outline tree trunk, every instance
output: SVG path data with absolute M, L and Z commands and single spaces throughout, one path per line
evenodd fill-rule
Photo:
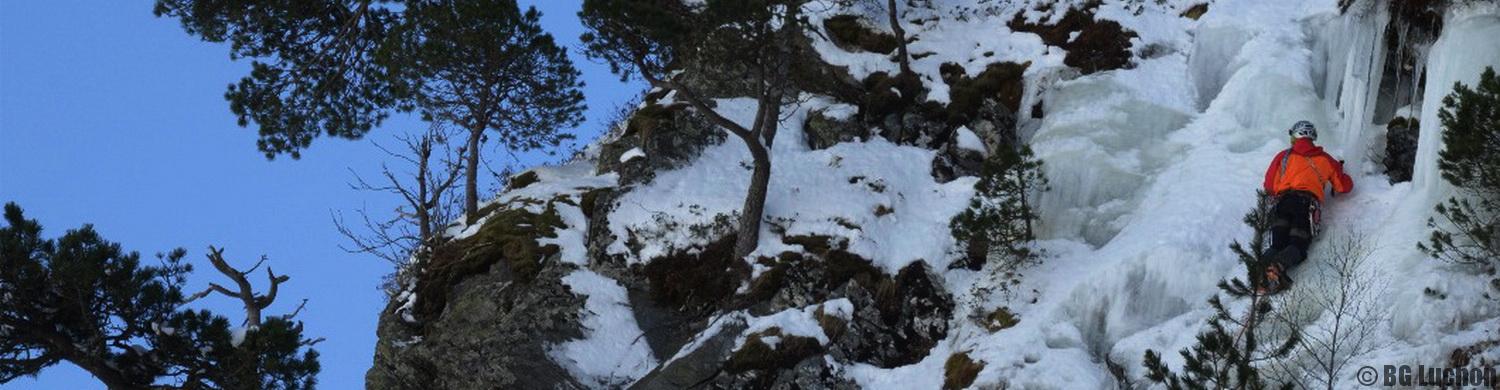
M 1025 225 L 1025 239 L 1029 241 L 1036 239 L 1033 230 L 1033 211 L 1029 202 L 1028 197 L 1030 188 L 1025 179 L 1027 171 L 1022 167 L 1027 162 L 1024 155 L 1020 158 L 1020 162 L 1013 168 L 1015 171 L 1017 186 L 1021 209 Z
M 909 62 L 909 56 L 907 46 L 907 40 L 905 32 L 901 25 L 898 15 L 897 0 L 888 0 L 888 18 L 890 26 L 898 41 L 898 58 L 900 67 L 900 71 L 904 74 L 912 74 Z
M 771 170 L 771 160 L 767 148 L 754 140 L 746 140 L 747 145 L 754 159 L 751 181 L 746 196 L 739 222 L 737 241 L 735 247 L 734 253 L 736 257 L 743 257 L 748 255 L 756 249 L 758 245 L 761 221 L 763 217 Z
M 474 224 L 478 218 L 478 201 L 477 180 L 480 148 L 480 141 L 484 128 L 480 125 L 474 125 L 470 130 L 465 159 L 465 212 L 466 224 Z
M 136 389 L 145 384 L 143 383 L 134 383 L 127 378 L 125 374 L 103 362 L 85 358 L 78 360 L 70 360 L 70 362 L 77 364 L 86 371 L 105 384 L 107 388 L 113 390 Z
M 418 145 L 419 168 L 416 177 L 418 189 L 413 211 L 419 226 L 418 247 L 427 244 L 431 234 L 430 219 L 428 215 L 429 203 L 428 187 L 430 174 L 429 169 L 429 163 L 431 156 L 433 140 L 430 134 L 425 134 Z

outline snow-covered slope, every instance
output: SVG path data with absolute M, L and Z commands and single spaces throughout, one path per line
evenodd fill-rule
M 1202 0 L 1104 1 L 1095 8 L 1095 18 L 1115 21 L 1132 32 L 1133 66 L 1083 75 L 1064 64 L 1064 52 L 1028 32 L 1011 31 L 1007 21 L 1056 22 L 1073 3 L 1046 1 L 932 0 L 932 6 L 907 11 L 912 53 L 931 53 L 911 62 L 935 102 L 949 102 L 941 64 L 957 63 L 972 77 L 996 61 L 1028 62 L 1023 111 L 1040 104 L 1040 119 L 1022 115 L 1020 135 L 1044 162 L 1052 189 L 1040 198 L 1042 262 L 1019 270 L 1020 285 L 1009 285 L 986 270 L 949 269 L 959 254 L 948 222 L 968 205 L 975 177 L 940 182 L 930 173 L 940 151 L 874 138 L 814 150 L 805 141 L 803 126 L 811 112 L 847 113 L 854 108 L 826 97 L 809 95 L 788 109 L 772 153 L 774 167 L 759 248 L 752 258 L 812 250 L 783 238 L 797 236 L 827 236 L 889 275 L 919 261 L 928 265 L 957 304 L 943 339 L 915 364 L 889 368 L 825 358 L 826 368 L 864 388 L 940 388 L 948 358 L 959 351 L 984 364 L 973 385 L 1047 389 L 1116 388 L 1122 381 L 1145 385 L 1141 361 L 1145 349 L 1157 350 L 1174 366 L 1213 312 L 1207 304 L 1219 281 L 1244 274 L 1228 243 L 1248 240 L 1251 231 L 1240 219 L 1253 205 L 1268 160 L 1287 146 L 1286 127 L 1306 119 L 1320 128 L 1319 143 L 1346 162 L 1357 184 L 1353 193 L 1332 199 L 1324 209 L 1325 231 L 1294 278 L 1307 287 L 1331 276 L 1315 265 L 1333 243 L 1360 236 L 1373 245 L 1359 275 L 1383 283 L 1373 299 L 1382 312 L 1369 352 L 1355 357 L 1341 377 L 1351 387 L 1357 366 L 1395 364 L 1445 365 L 1452 349 L 1497 337 L 1492 331 L 1500 322 L 1485 278 L 1429 259 L 1417 250 L 1433 205 L 1454 192 L 1436 173 L 1439 101 L 1454 82 L 1473 83 L 1484 66 L 1500 66 L 1500 7 L 1489 1 L 1449 7 L 1440 37 L 1420 63 L 1428 91 L 1418 103 L 1422 128 L 1414 181 L 1389 185 L 1370 149 L 1385 137 L 1380 101 L 1389 13 L 1375 1 L 1359 1 L 1343 12 L 1336 0 L 1223 0 L 1210 2 L 1199 19 L 1182 16 Z M 606 387 L 628 384 L 704 345 L 719 332 L 739 331 L 731 350 L 742 348 L 748 335 L 774 328 L 827 345 L 831 338 L 818 325 L 825 308 L 848 320 L 850 301 L 835 299 L 759 316 L 742 309 L 721 312 L 677 351 L 654 351 L 640 342 L 643 326 L 630 315 L 626 288 L 585 257 L 592 246 L 635 267 L 674 253 L 698 251 L 727 231 L 748 183 L 750 157 L 739 140 L 731 136 L 680 167 L 658 172 L 645 184 L 619 187 L 605 226 L 591 227 L 578 207 L 557 206 L 565 227 L 545 242 L 559 245 L 561 260 L 577 267 L 563 282 L 588 299 L 580 314 L 583 336 L 554 345 L 549 356 L 587 386 Z M 496 204 L 561 196 L 579 201 L 588 189 L 617 186 L 614 174 L 596 176 L 586 161 L 544 170 L 539 183 L 502 195 Z M 887 55 L 848 51 L 817 37 L 812 49 L 855 79 L 897 69 Z M 876 21 L 882 11 L 863 2 L 851 9 L 818 0 L 807 6 L 815 24 L 837 14 L 866 14 Z M 1020 321 L 1012 327 L 993 332 L 970 318 L 1006 306 Z M 722 99 L 717 108 L 731 119 L 747 122 L 755 107 L 748 99 Z M 960 149 L 984 148 L 972 131 L 964 127 L 956 136 Z M 590 229 L 608 229 L 610 242 L 584 243 Z M 1330 319 L 1308 307 L 1293 307 L 1318 325 Z M 647 155 L 636 147 L 617 159 L 621 164 Z M 766 264 L 751 263 L 751 281 L 769 270 Z M 1248 302 L 1228 301 L 1231 310 L 1244 310 Z M 1111 373 L 1110 365 L 1123 367 L 1123 379 Z M 479 224 L 454 233 L 474 234 Z

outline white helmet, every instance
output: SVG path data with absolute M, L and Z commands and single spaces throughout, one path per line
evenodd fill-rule
M 1294 139 L 1301 138 L 1305 138 L 1316 141 L 1317 137 L 1317 132 L 1315 127 L 1310 121 L 1303 120 L 1295 123 L 1289 130 L 1289 135 Z

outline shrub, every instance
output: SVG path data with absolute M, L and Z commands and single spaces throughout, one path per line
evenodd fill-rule
M 808 357 L 821 353 L 823 349 L 818 340 L 810 337 L 783 334 L 780 328 L 774 327 L 748 336 L 743 346 L 734 352 L 724 364 L 725 370 L 734 373 L 756 370 L 766 370 L 789 369 Z M 768 343 L 772 339 L 777 340 Z
M 1429 219 L 1428 226 L 1434 229 L 1427 243 L 1418 245 L 1421 250 L 1435 258 L 1454 263 L 1480 266 L 1493 274 L 1500 259 L 1500 80 L 1492 68 L 1487 68 L 1482 75 L 1476 89 L 1456 83 L 1453 92 L 1444 98 L 1439 117 L 1443 130 L 1444 150 L 1440 151 L 1439 168 L 1444 179 L 1458 187 L 1459 196 L 1450 198 L 1436 207 L 1436 212 L 1446 223 L 1440 223 L 1435 219 Z
M 1047 180 L 1041 169 L 1043 163 L 1035 158 L 1029 147 L 1023 145 L 1018 148 L 1002 148 L 986 159 L 981 168 L 981 175 L 975 186 L 976 193 L 968 209 L 956 216 L 950 225 L 952 233 L 957 240 L 965 245 L 970 252 L 980 256 L 998 252 L 1014 264 L 1033 259 L 1037 256 L 1028 245 L 1036 238 L 1032 226 L 1039 216 L 1033 206 L 1034 194 L 1047 190 Z M 972 269 L 979 269 L 984 260 L 971 256 L 965 265 Z

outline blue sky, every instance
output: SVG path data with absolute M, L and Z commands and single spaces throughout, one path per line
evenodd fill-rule
M 226 86 L 246 74 L 247 63 L 230 61 L 226 46 L 198 41 L 182 32 L 175 20 L 152 17 L 152 1 L 0 1 L 0 202 L 16 201 L 54 237 L 88 222 L 107 238 L 147 255 L 181 246 L 200 270 L 189 281 L 190 289 L 198 289 L 223 277 L 210 271 L 203 256 L 208 245 L 226 247 L 226 256 L 244 266 L 264 253 L 277 272 L 292 275 L 268 313 L 289 312 L 302 297 L 311 300 L 302 316 L 308 336 L 328 338 L 316 347 L 322 355 L 321 387 L 333 389 L 361 388 L 374 348 L 376 319 L 385 301 L 377 285 L 390 266 L 368 256 L 347 254 L 337 247 L 344 242 L 331 223 L 330 212 L 368 207 L 374 213 L 393 208 L 395 198 L 349 189 L 350 169 L 371 176 L 386 157 L 370 143 L 390 140 L 393 134 L 424 128 L 411 118 L 394 119 L 362 141 L 321 138 L 298 161 L 283 157 L 269 162 L 255 148 L 255 130 L 238 127 L 222 96 Z M 642 89 L 639 85 L 620 83 L 605 66 L 585 60 L 576 50 L 581 27 L 576 19 L 577 1 L 521 0 L 542 10 L 544 27 L 569 48 L 587 83 L 588 121 L 572 131 L 585 141 L 597 136 L 608 113 Z M 37 379 L 21 379 L 0 388 L 86 389 L 103 387 L 84 371 L 65 363 L 45 370 Z M 204 306 L 237 319 L 243 317 L 235 303 L 216 297 Z M 522 164 L 542 163 L 544 158 L 520 157 Z

